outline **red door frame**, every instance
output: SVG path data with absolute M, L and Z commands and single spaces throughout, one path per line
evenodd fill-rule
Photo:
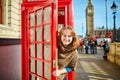
M 29 52 L 28 48 L 29 46 L 29 42 L 27 34 L 28 32 L 27 25 L 29 25 L 25 23 L 28 23 L 26 17 L 27 19 L 27 13 L 29 8 L 33 7 L 39 4 L 43 5 L 45 5 L 40 3 L 41 2 L 33 2 L 35 3 L 31 2 L 33 3 L 28 2 L 28 4 L 26 1 L 22 3 L 22 13 L 21 11 L 22 17 L 22 24 L 21 22 L 22 26 L 22 35 L 21 33 L 22 37 L 22 80 L 29 80 L 29 78 L 28 73 L 29 75 L 28 71 L 29 73 L 28 69 L 29 71 L 28 66 L 29 64 L 28 59 L 27 61 L 29 55 L 25 53 L 28 53 Z M 52 9 L 52 13 L 55 13 L 50 17 L 54 17 L 52 19 L 52 24 L 51 29 L 53 27 L 52 32 L 51 30 L 52 34 L 52 37 L 51 35 L 52 39 L 52 43 L 51 41 L 52 45 L 51 48 L 52 46 L 52 52 L 50 53 L 55 54 L 51 56 L 53 60 L 52 63 L 53 65 L 50 65 L 54 67 L 53 68 L 52 70 L 54 70 L 57 68 L 54 66 L 54 63 L 56 59 L 56 54 L 57 50 L 56 52 L 57 46 L 57 42 L 56 38 L 57 34 L 56 36 L 57 32 L 56 34 L 57 30 L 57 29 L 58 28 L 52 26 L 58 26 L 57 25 L 57 23 L 56 23 L 58 19 L 57 20 L 57 16 L 54 15 L 57 15 L 57 5 L 55 6 L 53 5 L 54 9 L 53 11 Z M 50 1 L 46 1 L 48 2 L 44 4 L 46 4 L 52 3 L 50 2 L 53 0 L 48 0 Z M 56 80 L 56 77 L 52 76 L 52 79 L 55 80 Z M 58 2 L 53 2 L 52 4 L 56 4 Z M 42 1 L 44 2 L 46 0 Z M 54 71 L 50 71 L 52 72 Z

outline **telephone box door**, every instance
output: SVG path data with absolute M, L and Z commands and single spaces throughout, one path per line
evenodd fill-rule
M 22 11 L 22 80 L 56 80 L 56 77 L 53 76 L 52 73 L 56 68 L 56 51 L 57 47 L 56 45 L 56 41 L 57 27 L 56 29 L 57 23 L 57 0 L 46 0 L 46 2 L 44 1 L 40 3 L 34 3 L 31 5 L 38 4 L 40 5 L 36 5 L 31 7 L 30 6 L 28 3 L 27 5 L 23 3 L 24 7 Z M 53 1 L 55 2 L 52 2 Z

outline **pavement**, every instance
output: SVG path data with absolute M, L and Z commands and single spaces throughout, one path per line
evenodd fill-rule
M 120 66 L 117 65 L 113 63 L 110 63 L 110 62 L 103 59 L 103 50 L 100 48 L 98 48 L 98 50 L 97 54 L 86 54 L 84 53 L 78 54 L 79 57 L 77 66 L 75 74 L 75 80 L 120 80 Z

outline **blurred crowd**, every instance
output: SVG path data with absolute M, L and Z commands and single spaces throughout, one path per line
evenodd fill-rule
M 99 46 L 96 38 L 92 39 L 91 38 L 87 38 L 85 39 L 79 39 L 79 44 L 78 51 L 79 53 L 92 54 L 97 54 L 97 47 L 102 47 L 104 51 L 104 55 L 105 57 L 108 52 L 109 54 L 110 47 L 110 43 L 106 40 L 100 42 L 100 44 Z

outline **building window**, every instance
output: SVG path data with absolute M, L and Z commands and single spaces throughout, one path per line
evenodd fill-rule
M 11 1 L 9 0 L 0 0 L 0 24 L 7 25 L 8 23 L 8 1 Z

